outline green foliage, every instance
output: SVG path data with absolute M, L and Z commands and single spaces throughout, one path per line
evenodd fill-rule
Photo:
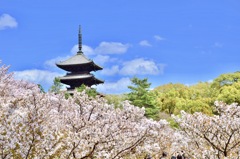
M 172 114 L 174 114 L 177 110 L 177 104 L 179 105 L 179 103 L 184 102 L 182 101 L 189 98 L 189 88 L 186 86 L 182 84 L 176 83 L 178 84 L 174 84 L 170 83 L 171 84 L 165 84 L 167 85 L 160 86 L 154 89 L 154 91 L 158 92 L 157 101 L 160 106 L 161 110 L 171 115 Z M 178 106 L 180 108 L 181 110 L 181 106 Z
M 38 86 L 40 90 L 41 93 L 45 93 L 45 91 L 43 87 L 41 86 L 43 85 L 38 84 Z
M 105 98 L 106 99 L 108 104 L 113 104 L 115 108 L 121 108 L 122 107 L 122 103 L 126 98 L 126 96 L 124 95 L 106 95 Z
M 183 110 L 189 113 L 199 112 L 203 112 L 207 114 L 212 114 L 212 106 L 211 108 L 212 102 L 211 97 L 210 84 L 208 83 L 203 83 L 201 82 L 197 84 L 189 87 L 185 85 L 177 83 L 178 84 L 172 84 L 172 83 L 157 87 L 154 91 L 158 92 L 157 100 L 159 105 L 161 109 L 161 111 L 165 112 L 171 115 L 172 114 L 179 114 L 181 110 Z
M 135 77 L 131 79 L 131 81 L 133 85 L 127 87 L 132 91 L 128 94 L 127 95 L 127 99 L 132 102 L 130 103 L 132 104 L 139 107 L 145 107 L 145 115 L 148 117 L 155 119 L 157 118 L 159 109 L 157 106 L 155 98 L 156 97 L 154 92 L 149 91 L 149 89 L 151 85 L 151 83 L 148 83 L 148 82 L 147 78 L 143 79 L 139 79 Z
M 53 92 L 57 94 L 60 93 L 61 89 L 62 89 L 63 85 L 60 81 L 60 79 L 56 77 L 54 80 L 54 83 L 49 90 L 51 92 Z
M 88 96 L 90 97 L 94 97 L 95 98 L 98 94 L 98 93 L 95 88 L 90 88 L 86 86 L 85 86 L 83 83 L 80 87 L 76 88 L 78 92 L 80 92 L 85 91 Z
M 240 72 L 236 72 L 234 73 L 223 74 L 218 77 L 219 78 L 214 79 L 214 80 L 211 86 L 213 94 L 212 93 L 212 97 L 216 100 L 222 101 L 228 104 L 235 103 L 233 102 L 240 103 Z
M 151 84 L 149 83 L 148 82 L 146 78 L 142 80 L 135 77 L 131 79 L 131 81 L 134 86 L 128 86 L 128 87 L 131 91 L 132 92 L 127 95 L 127 99 L 132 102 L 133 105 L 137 106 L 142 107 L 146 106 L 151 105 L 152 100 L 148 100 L 146 99 L 150 98 L 148 94 L 149 90 Z
M 194 100 L 195 99 L 199 99 L 206 98 L 207 101 L 208 99 L 208 102 L 212 102 L 210 98 L 211 98 L 212 92 L 211 87 L 211 83 L 207 82 L 200 82 L 196 84 L 189 87 L 190 93 L 189 91 L 190 97 L 190 99 Z
M 69 99 L 67 98 L 71 97 L 71 94 L 67 92 L 64 93 L 65 99 Z
M 172 84 L 172 83 L 161 86 L 154 89 L 157 93 L 157 100 L 158 104 L 163 112 L 170 114 L 179 114 L 181 110 L 183 110 L 189 113 L 200 112 L 211 115 L 211 114 L 215 113 L 213 105 L 216 100 L 222 101 L 228 104 L 235 103 L 233 102 L 240 103 L 240 72 L 234 72 L 236 73 L 223 74 L 218 77 L 214 79 L 212 83 L 204 82 L 200 82 L 194 85 L 188 87 L 188 86 L 181 84 Z
M 184 111 L 189 113 L 192 114 L 196 112 L 202 112 L 206 114 L 212 114 L 212 107 L 203 100 L 199 99 L 195 100 L 188 99 L 184 101 L 185 102 L 179 103 L 177 104 L 178 110 L 175 114 L 179 114 L 180 112 L 180 110 L 184 110 Z
M 212 94 L 211 83 L 205 82 L 200 82 L 196 84 L 189 87 L 190 95 L 187 101 L 186 102 L 187 105 L 184 105 L 187 107 L 183 107 L 186 109 L 182 109 L 189 113 L 200 112 L 202 112 L 209 115 L 213 113 L 213 109 L 214 101 L 216 101 L 212 98 Z
M 172 118 L 167 119 L 168 122 L 171 127 L 174 128 L 179 129 L 179 124 Z
M 240 82 L 240 72 L 234 72 L 236 73 L 231 73 L 223 74 L 218 77 L 215 79 L 214 80 L 211 86 L 211 87 L 215 89 L 219 89 L 224 86 L 229 86 L 233 84 L 233 83 L 237 83 Z
M 236 82 L 231 85 L 226 85 L 221 88 L 220 89 L 216 94 L 216 98 L 218 101 L 222 101 L 228 104 L 234 103 L 237 102 L 235 103 L 240 103 L 240 82 Z

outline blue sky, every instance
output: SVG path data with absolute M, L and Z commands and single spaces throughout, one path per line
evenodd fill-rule
M 41 84 L 47 91 L 52 84 L 53 78 L 57 76 L 63 76 L 65 72 L 56 67 L 54 63 L 57 61 L 64 60 L 76 53 L 78 40 L 78 26 L 82 25 L 83 43 L 83 51 L 87 57 L 103 67 L 104 69 L 95 73 L 96 77 L 105 81 L 105 84 L 97 86 L 98 91 L 105 93 L 122 93 L 128 91 L 127 86 L 131 84 L 130 79 L 135 76 L 141 78 L 147 78 L 153 87 L 168 83 L 181 83 L 189 85 L 202 81 L 210 81 L 222 74 L 240 71 L 240 0 L 150 0 L 146 1 L 134 0 L 90 0 L 86 1 L 78 0 L 53 0 L 49 1 L 45 0 L 27 0 L 23 1 L 17 0 L 0 0 L 0 58 L 3 64 L 10 65 L 10 71 L 15 73 L 15 77 L 19 79 L 24 79 L 32 82 Z

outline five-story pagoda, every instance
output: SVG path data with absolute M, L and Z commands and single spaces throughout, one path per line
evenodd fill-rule
M 94 61 L 87 59 L 82 51 L 82 38 L 81 29 L 79 26 L 79 32 L 78 39 L 79 37 L 78 43 L 78 47 L 79 49 L 77 53 L 72 57 L 71 57 L 68 59 L 67 60 L 56 63 L 57 66 L 62 69 L 68 72 L 67 73 L 65 76 L 59 78 L 61 83 L 71 86 L 66 90 L 71 91 L 75 89 L 75 88 L 79 87 L 83 84 L 89 87 L 90 87 L 93 85 L 104 83 L 103 81 L 98 79 L 94 77 L 95 76 L 89 72 L 95 71 L 102 70 L 102 67 L 101 67 L 93 62 Z

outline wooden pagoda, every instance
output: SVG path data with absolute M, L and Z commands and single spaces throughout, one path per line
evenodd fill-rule
M 94 61 L 87 59 L 82 51 L 82 38 L 81 29 L 79 26 L 78 42 L 78 46 L 79 50 L 78 51 L 75 55 L 64 61 L 63 61 L 56 63 L 57 67 L 58 67 L 68 72 L 67 73 L 65 76 L 61 77 L 60 78 L 60 82 L 64 84 L 71 86 L 66 89 L 69 91 L 71 91 L 78 87 L 79 87 L 83 84 L 89 87 L 90 87 L 93 85 L 104 83 L 103 81 L 96 78 L 94 76 L 91 72 L 94 71 L 102 70 L 102 67 L 101 67 L 93 62 Z

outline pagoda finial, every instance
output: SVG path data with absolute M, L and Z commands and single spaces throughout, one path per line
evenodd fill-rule
M 81 25 L 79 25 L 79 29 L 78 40 L 78 47 L 79 49 L 78 53 L 82 53 L 82 38 L 81 29 Z

